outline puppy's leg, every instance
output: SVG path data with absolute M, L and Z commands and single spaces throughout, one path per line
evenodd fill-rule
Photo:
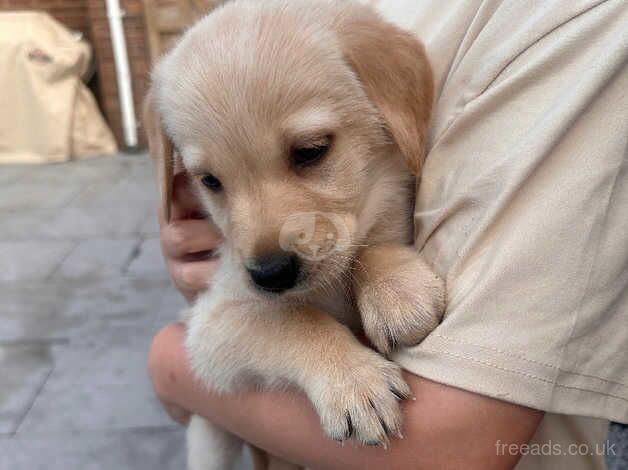
M 445 304 L 445 284 L 430 268 L 416 251 L 411 247 L 391 244 L 368 247 L 359 253 L 354 286 L 357 303 L 361 315 L 365 333 L 381 353 L 388 354 L 397 346 L 409 346 L 419 343 L 437 326 L 444 312 Z
M 372 445 L 387 444 L 390 436 L 400 435 L 402 420 L 398 401 L 409 396 L 410 390 L 402 377 L 399 367 L 371 349 L 362 345 L 348 329 L 326 314 L 314 309 L 302 309 L 289 313 L 291 317 L 282 329 L 284 336 L 277 353 L 291 379 L 303 388 L 320 416 L 322 427 L 326 434 L 339 442 L 353 436 L 363 444 Z
M 354 436 L 362 443 L 374 445 L 387 443 L 388 436 L 400 434 L 402 420 L 398 400 L 407 397 L 410 392 L 398 366 L 360 343 L 349 329 L 319 310 L 302 306 L 288 307 L 259 301 L 255 303 L 224 303 L 215 305 L 216 315 L 192 315 L 188 329 L 187 346 L 191 363 L 199 378 L 216 390 L 233 391 L 249 379 L 258 378 L 268 387 L 294 384 L 303 389 L 319 414 L 323 429 L 331 438 L 341 441 Z
M 193 415 L 190 420 L 187 430 L 187 464 L 188 470 L 230 470 L 242 449 L 242 442 L 238 437 L 215 426 L 205 419 L 197 415 Z

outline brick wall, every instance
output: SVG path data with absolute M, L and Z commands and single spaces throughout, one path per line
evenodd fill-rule
M 42 10 L 47 12 L 71 29 L 80 31 L 86 35 L 89 33 L 88 23 L 88 19 L 86 15 L 86 4 L 85 0 L 0 0 L 0 10 Z
M 96 67 L 96 73 L 90 87 L 94 92 L 105 117 L 122 149 L 124 145 L 121 113 L 113 55 L 106 10 L 105 0 L 0 0 L 0 10 L 44 10 L 71 29 L 81 31 L 92 46 Z M 123 20 L 128 52 L 137 122 L 140 123 L 141 111 L 141 103 L 146 90 L 149 67 L 149 58 L 142 0 L 120 0 L 120 6 L 127 13 Z M 141 148 L 145 146 L 144 133 L 138 128 L 138 136 Z

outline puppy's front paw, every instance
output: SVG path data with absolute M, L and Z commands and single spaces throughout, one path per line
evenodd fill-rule
M 338 441 L 343 441 L 353 436 L 360 442 L 366 445 L 387 445 L 391 436 L 401 436 L 402 418 L 399 405 L 399 401 L 410 396 L 410 389 L 402 377 L 400 368 L 370 349 L 362 348 L 357 354 L 353 354 L 352 361 L 335 370 L 331 376 L 322 381 L 313 401 L 320 417 L 322 426 L 327 435 Z
M 444 282 L 424 265 L 418 264 L 414 266 L 405 266 L 400 271 L 371 279 L 361 285 L 357 293 L 357 301 L 363 323 L 365 333 L 379 351 L 386 355 L 399 346 L 412 346 L 422 341 L 439 323 L 445 309 L 445 289 Z

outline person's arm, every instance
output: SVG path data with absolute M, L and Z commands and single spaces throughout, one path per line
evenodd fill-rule
M 352 442 L 342 445 L 324 436 L 317 416 L 304 395 L 296 391 L 249 391 L 236 395 L 218 395 L 200 385 L 189 368 L 183 344 L 184 329 L 180 324 L 166 326 L 155 338 L 150 353 L 150 370 L 156 392 L 163 402 L 173 404 L 200 415 L 270 453 L 314 469 L 431 469 L 435 468 L 496 469 L 508 469 L 513 467 L 519 458 L 509 450 L 509 445 L 526 443 L 533 435 L 542 417 L 542 412 L 496 400 L 443 385 L 409 374 L 404 375 L 417 399 L 404 402 L 404 439 L 394 439 L 389 448 L 360 446 Z

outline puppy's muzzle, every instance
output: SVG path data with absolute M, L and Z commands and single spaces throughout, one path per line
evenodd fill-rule
M 251 267 L 247 268 L 250 276 L 254 283 L 259 289 L 270 292 L 280 293 L 292 288 L 297 284 L 300 271 L 300 262 L 298 256 L 293 253 L 278 253 L 261 258 L 255 260 Z

